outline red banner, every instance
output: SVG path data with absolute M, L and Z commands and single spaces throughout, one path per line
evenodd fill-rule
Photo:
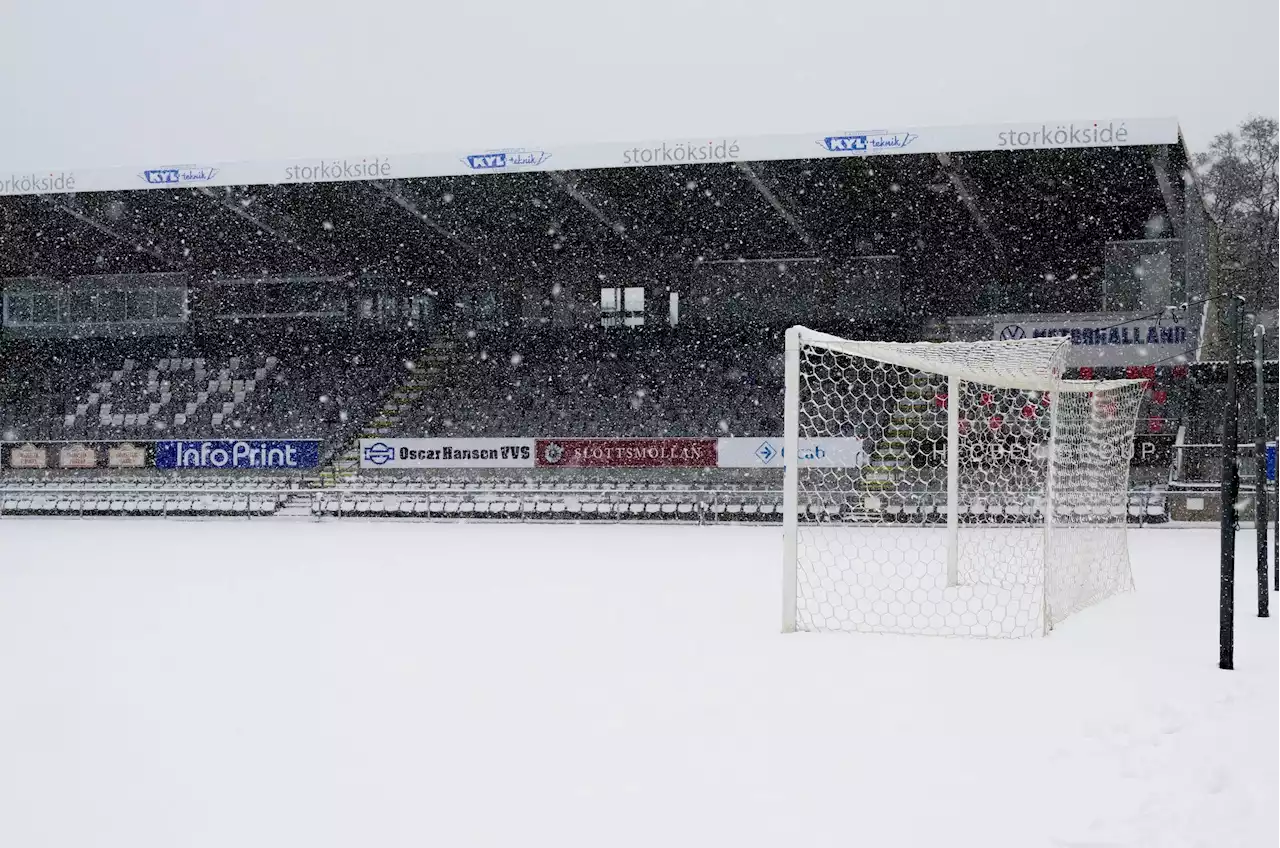
M 537 439 L 536 444 L 536 465 L 542 467 L 716 467 L 718 463 L 717 440 L 696 438 L 572 439 Z

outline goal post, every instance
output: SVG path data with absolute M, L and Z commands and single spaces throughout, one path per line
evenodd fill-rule
M 948 635 L 1021 636 L 1045 631 L 1074 611 L 1132 586 L 1126 543 L 1128 469 L 1143 381 L 1070 381 L 1062 378 L 1069 339 L 926 343 L 856 342 L 794 326 L 787 332 L 785 361 L 783 630 L 844 630 Z M 861 447 L 840 462 L 799 462 L 801 440 L 856 439 Z
M 947 432 L 946 455 L 947 490 L 946 509 L 947 531 L 947 586 L 955 586 L 958 582 L 959 544 L 959 411 L 960 403 L 950 403 L 947 407 Z M 960 397 L 960 379 L 954 375 L 948 377 L 947 397 Z
M 784 433 L 783 446 L 784 480 L 783 504 L 784 512 L 783 609 L 782 632 L 791 632 L 796 629 L 798 532 L 798 489 L 799 469 L 797 459 L 799 452 L 799 403 L 801 327 L 791 327 L 785 333 L 784 384 Z

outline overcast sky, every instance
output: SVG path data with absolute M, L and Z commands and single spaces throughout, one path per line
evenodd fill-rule
M 528 0 L 520 2 L 206 0 L 198 3 L 175 0 L 0 0 L 0 171 L 492 148 L 506 146 L 1045 120 L 1177 116 L 1194 150 L 1250 113 L 1278 114 L 1277 0 L 1069 0 L 971 0 L 964 2 L 789 0 Z

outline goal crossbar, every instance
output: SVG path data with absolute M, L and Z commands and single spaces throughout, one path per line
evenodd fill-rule
M 1062 378 L 1070 339 L 1063 337 L 1003 341 L 904 343 L 849 340 L 795 326 L 786 335 L 784 456 L 798 457 L 800 439 L 851 438 L 861 442 L 858 465 L 834 468 L 785 463 L 783 629 L 828 629 L 1003 636 L 1043 632 L 1072 612 L 1132 585 L 1126 543 L 1128 460 L 1144 380 L 1081 381 Z

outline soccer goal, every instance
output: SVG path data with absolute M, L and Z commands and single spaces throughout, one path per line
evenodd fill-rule
M 783 630 L 885 632 L 942 635 L 1017 637 L 1046 632 L 1074 612 L 1133 585 L 1126 539 L 1128 472 L 1143 381 L 1070 381 L 1062 379 L 1068 338 L 939 343 L 856 342 L 795 326 L 786 334 Z M 861 446 L 838 462 L 795 462 L 801 446 L 836 438 L 858 440 Z

